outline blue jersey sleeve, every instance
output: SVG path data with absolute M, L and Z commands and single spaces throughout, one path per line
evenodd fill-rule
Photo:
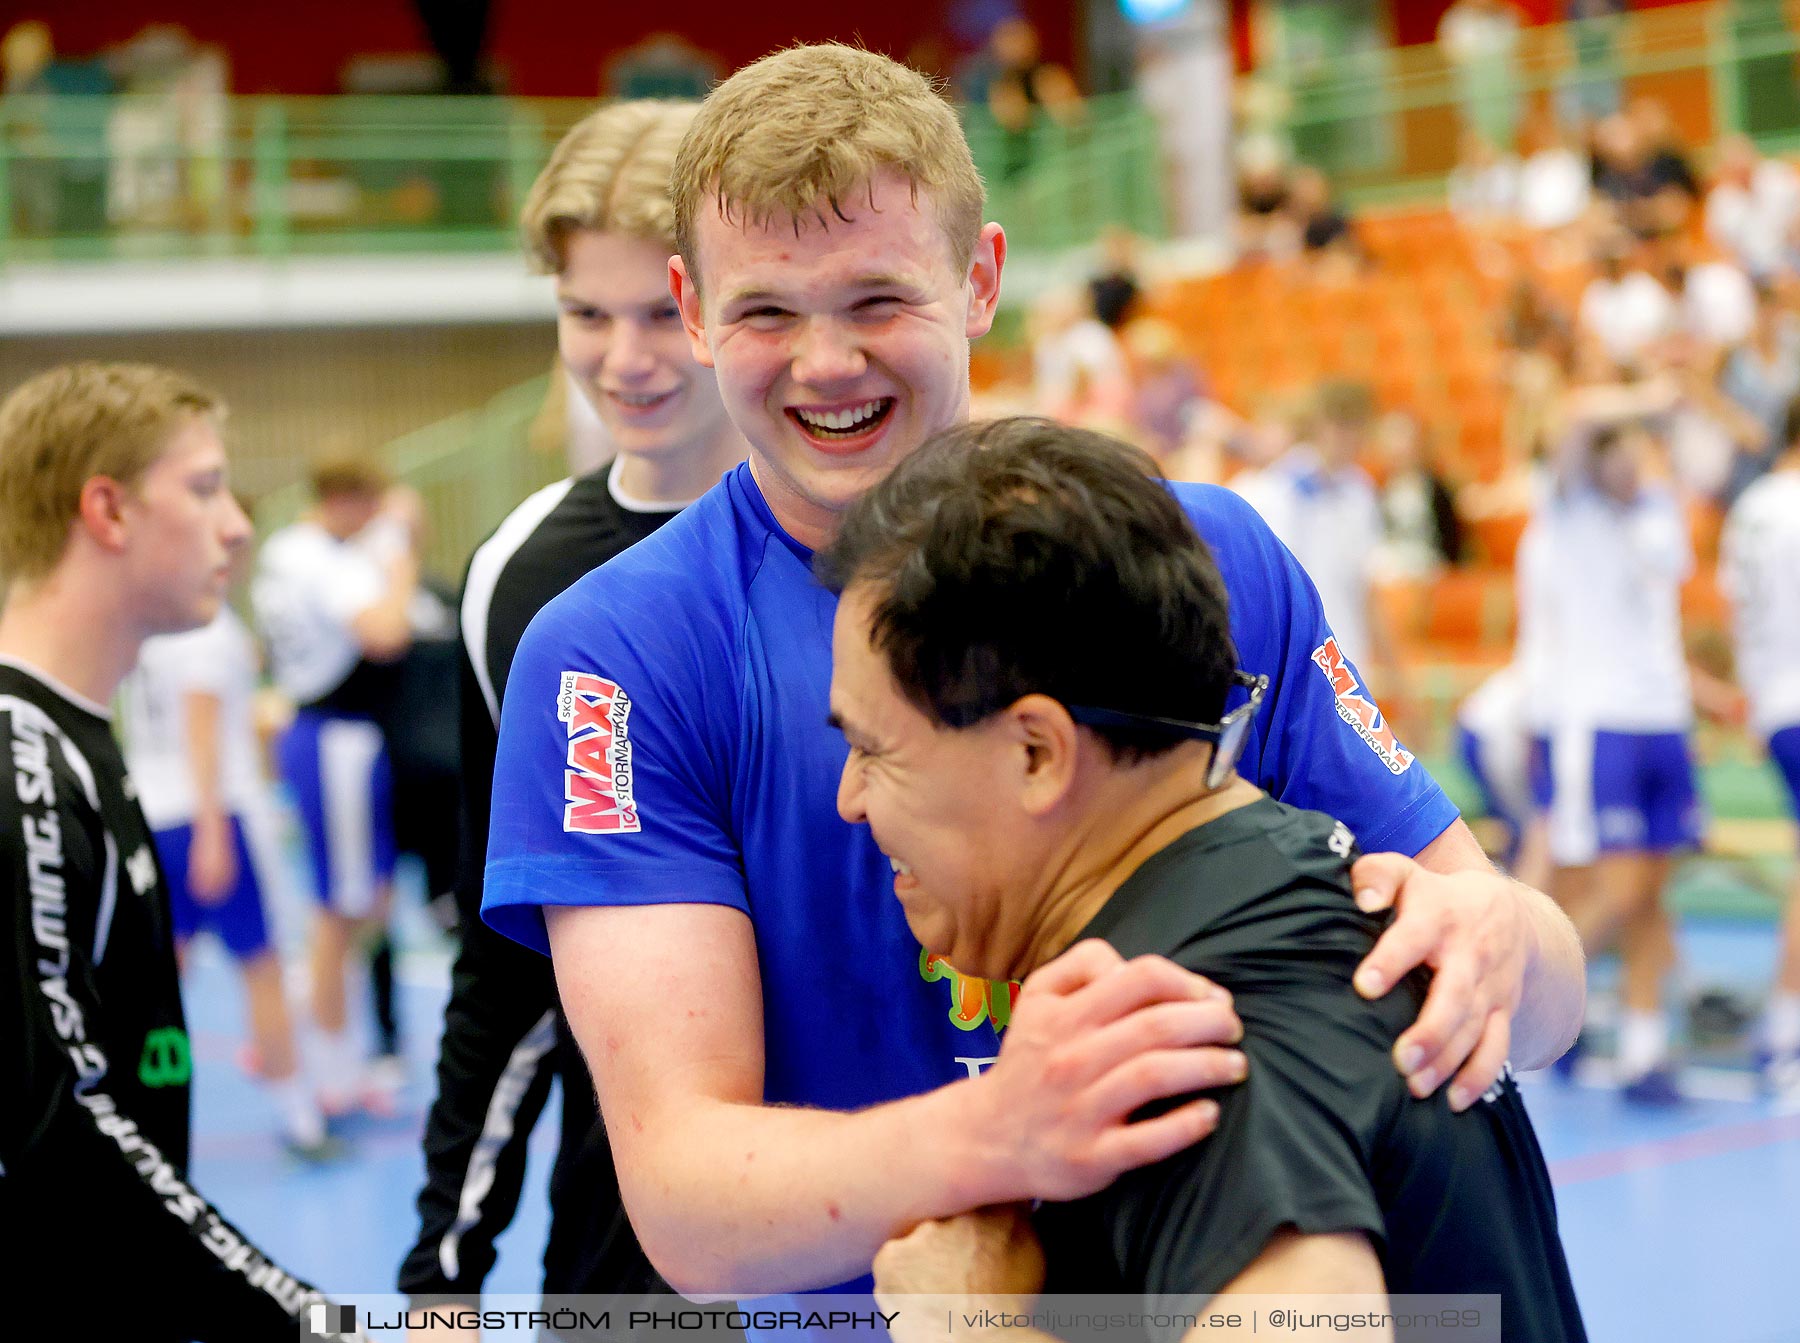
M 541 906 L 712 903 L 748 909 L 742 866 L 731 830 L 722 762 L 731 755 L 717 735 L 737 718 L 729 648 L 708 646 L 717 626 L 696 610 L 669 619 L 670 588 L 622 579 L 610 564 L 584 578 L 544 607 L 530 625 L 513 662 L 502 701 L 482 912 L 494 929 L 540 951 L 547 951 Z
M 1229 491 L 1214 487 L 1177 485 L 1173 488 L 1215 556 L 1229 591 L 1231 624 L 1242 668 L 1270 676 L 1270 692 L 1250 735 L 1239 771 L 1284 803 L 1332 815 L 1351 827 L 1364 851 L 1416 854 L 1458 819 L 1459 812 L 1422 764 L 1395 736 L 1353 664 L 1341 655 L 1311 579 L 1252 507 Z

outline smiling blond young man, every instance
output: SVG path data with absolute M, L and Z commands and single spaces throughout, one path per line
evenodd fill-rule
M 1557 1230 L 1549 1177 L 1511 1073 L 1461 1114 L 1437 1098 L 1413 1099 L 1388 1056 L 1424 998 L 1420 976 L 1378 1001 L 1359 997 L 1350 981 L 1386 920 L 1356 907 L 1349 876 L 1356 840 L 1332 817 L 1278 803 L 1234 770 L 1268 679 L 1237 665 L 1224 586 L 1208 550 L 1146 456 L 1104 436 L 1037 420 L 969 426 L 936 436 L 861 501 L 816 567 L 837 592 L 831 710 L 850 745 L 837 803 L 901 868 L 893 892 L 920 944 L 971 975 L 1023 980 L 1090 937 L 1126 956 L 1162 954 L 1232 991 L 1250 1064 L 1247 1081 L 1219 1092 L 1222 1120 L 1211 1138 L 1086 1198 L 1042 1205 L 1031 1214 L 1043 1259 L 1001 1214 L 922 1226 L 876 1256 L 876 1290 L 900 1310 L 905 1343 L 942 1334 L 940 1312 L 908 1310 L 898 1295 L 1044 1291 L 1172 1298 L 1329 1290 L 1349 1294 L 1499 1292 L 1507 1339 L 1570 1343 L 1585 1337 Z M 1062 619 L 1095 632 L 1078 648 L 1059 635 Z M 1238 1336 L 1208 1327 L 1195 1340 Z
M 9 1323 L 18 1336 L 62 1336 L 73 1319 L 105 1319 L 92 1332 L 148 1340 L 292 1340 L 317 1292 L 267 1260 L 188 1184 L 190 1050 L 179 993 L 169 896 L 148 828 L 113 734 L 108 704 L 148 637 L 201 627 L 220 611 L 234 554 L 250 540 L 250 525 L 229 490 L 218 400 L 176 373 L 146 365 L 90 363 L 58 367 L 25 382 L 0 405 L 0 569 L 8 580 L 0 621 L 0 731 L 9 745 L 11 786 L 0 788 L 0 861 L 5 869 L 13 963 L 0 1004 L 0 1035 L 13 1088 L 0 1129 L 0 1221 L 13 1230 L 10 1269 L 18 1286 Z
M 839 45 L 786 50 L 738 72 L 703 103 L 674 166 L 678 255 L 669 276 L 698 360 L 715 368 L 726 410 L 751 447 L 749 460 L 679 518 L 549 603 L 521 644 L 502 714 L 484 915 L 496 929 L 554 955 L 562 1001 L 597 1083 L 628 1209 L 652 1260 L 678 1289 L 720 1296 L 825 1287 L 863 1274 L 887 1237 L 921 1220 L 991 1202 L 1091 1194 L 1128 1170 L 1192 1146 L 1217 1119 L 1207 1100 L 1133 1122 L 1141 1105 L 1242 1077 L 1236 1022 L 1215 986 L 1159 957 L 1126 961 L 1097 944 L 1073 951 L 1018 990 L 961 976 L 918 946 L 892 901 L 893 864 L 832 805 L 845 744 L 826 724 L 834 598 L 811 576 L 813 550 L 830 542 L 846 509 L 932 434 L 968 417 L 970 344 L 992 325 L 1006 253 L 954 113 L 922 77 L 882 57 Z M 1515 1053 L 1534 1066 L 1556 1054 L 1576 1028 L 1583 988 L 1578 947 L 1554 908 L 1491 873 L 1448 799 L 1393 735 L 1336 646 L 1309 581 L 1247 507 L 1221 491 L 1176 488 L 1226 573 L 1246 660 L 1271 675 L 1271 695 L 1246 755 L 1257 783 L 1284 800 L 1342 813 L 1379 854 L 1358 872 L 1372 904 L 1402 888 L 1402 917 L 1362 970 L 1359 987 L 1378 996 L 1422 961 L 1439 968 L 1437 988 L 1395 1058 L 1422 1095 L 1451 1079 L 1454 1104 L 1466 1109 Z

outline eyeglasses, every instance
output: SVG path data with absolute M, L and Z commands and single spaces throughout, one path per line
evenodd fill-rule
M 1238 670 L 1233 673 L 1232 685 L 1247 689 L 1250 695 L 1245 703 L 1227 714 L 1216 724 L 1206 724 L 1081 705 L 1065 705 L 1072 719 L 1087 726 L 1159 730 L 1181 737 L 1213 743 L 1216 748 L 1204 781 L 1208 789 L 1220 788 L 1233 773 L 1247 741 L 1248 730 L 1268 690 L 1269 676 Z

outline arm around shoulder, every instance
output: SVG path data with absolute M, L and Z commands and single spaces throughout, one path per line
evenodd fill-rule
M 1436 973 L 1422 1016 L 1396 1045 L 1396 1061 L 1418 1095 L 1427 1095 L 1454 1075 L 1453 1107 L 1464 1108 L 1492 1084 L 1509 1058 L 1524 1069 L 1546 1066 L 1564 1051 L 1579 1030 L 1585 1001 L 1585 963 L 1579 940 L 1567 918 L 1546 895 L 1496 872 L 1460 818 L 1411 859 L 1397 854 L 1373 854 L 1360 858 L 1352 872 L 1359 904 L 1370 911 L 1394 904 L 1397 917 L 1358 972 L 1357 987 L 1369 996 L 1381 996 L 1416 966 L 1426 965 Z
M 741 910 L 716 904 L 546 908 L 545 915 L 564 1008 L 594 1077 L 628 1211 L 651 1262 L 676 1289 L 695 1296 L 739 1296 L 824 1288 L 865 1273 L 886 1240 L 922 1222 L 993 1204 L 1037 1197 L 1072 1198 L 1104 1188 L 1124 1170 L 1158 1160 L 1201 1140 L 1218 1120 L 1216 1104 L 1192 1101 L 1150 1121 L 1129 1122 L 1142 1105 L 1241 1079 L 1241 1059 L 1209 1045 L 1236 1040 L 1240 1029 L 1226 996 L 1198 977 L 1154 957 L 1126 962 L 1101 942 L 1082 943 L 1026 980 L 997 1063 L 981 1076 L 852 1113 L 765 1104 L 761 984 L 753 928 Z

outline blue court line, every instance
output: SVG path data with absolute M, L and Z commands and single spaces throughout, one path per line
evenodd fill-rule
M 1706 1129 L 1604 1151 L 1593 1152 L 1548 1163 L 1554 1185 L 1562 1187 L 1701 1158 L 1755 1149 L 1800 1138 L 1800 1115 L 1789 1115 Z

